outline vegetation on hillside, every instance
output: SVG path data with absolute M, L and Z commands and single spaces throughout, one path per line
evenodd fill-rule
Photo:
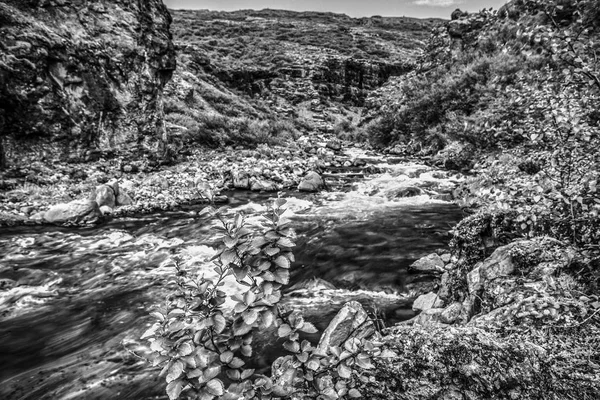
M 567 241 L 596 248 L 600 235 L 600 200 L 597 190 L 600 162 L 600 154 L 597 150 L 600 143 L 600 62 L 597 57 L 600 50 L 600 3 L 589 0 L 514 0 L 498 11 L 485 10 L 472 15 L 455 11 L 451 22 L 435 31 L 416 71 L 382 89 L 385 98 L 375 98 L 382 107 L 379 115 L 366 126 L 372 143 L 379 146 L 393 146 L 413 154 L 432 155 L 447 167 L 469 168 L 474 166 L 477 155 L 481 156 L 476 169 L 481 172 L 460 195 L 467 205 L 487 204 L 496 209 L 514 212 L 523 236 L 548 234 Z

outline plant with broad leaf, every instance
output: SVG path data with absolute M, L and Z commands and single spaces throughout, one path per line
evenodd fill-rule
M 227 221 L 220 211 L 208 210 L 220 223 L 217 228 L 222 235 L 221 243 L 213 259 L 216 278 L 192 277 L 182 268 L 178 260 L 174 260 L 177 273 L 174 292 L 168 297 L 165 308 L 151 313 L 158 321 L 142 336 L 150 340 L 154 366 L 162 366 L 161 376 L 166 378 L 168 395 L 171 400 L 179 398 L 183 393 L 189 397 L 203 399 L 264 399 L 294 395 L 328 399 L 361 396 L 356 386 L 359 379 L 368 379 L 362 372 L 372 368 L 371 357 L 376 356 L 390 357 L 391 353 L 381 350 L 379 345 L 365 338 L 360 340 L 349 336 L 342 349 L 335 347 L 326 351 L 316 348 L 306 340 L 300 341 L 300 333 L 316 333 L 317 329 L 298 312 L 284 313 L 278 308 L 282 287 L 289 282 L 289 270 L 294 259 L 295 234 L 288 220 L 282 217 L 285 201 L 280 199 L 267 212 L 268 225 L 263 232 L 253 233 L 247 228 L 245 217 L 238 213 L 232 221 Z M 258 331 L 264 333 L 277 327 L 278 336 L 286 339 L 283 346 L 291 355 L 278 358 L 274 363 L 282 373 L 276 380 L 245 366 L 253 354 L 253 334 Z M 244 291 L 230 296 L 222 290 L 225 279 L 232 275 Z M 228 297 L 235 305 L 229 310 L 225 307 Z

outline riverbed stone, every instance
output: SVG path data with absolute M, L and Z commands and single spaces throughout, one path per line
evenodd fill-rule
M 303 191 L 311 192 L 315 192 L 321 190 L 324 186 L 324 182 L 321 176 L 317 172 L 313 171 L 309 171 L 304 177 L 298 186 L 298 190 Z
M 133 204 L 133 200 L 131 196 L 128 194 L 122 189 L 119 192 L 118 196 L 116 198 L 116 205 L 119 206 L 124 206 Z
M 115 204 L 116 199 L 115 192 L 112 186 L 108 185 L 109 184 L 105 184 L 96 187 L 93 198 L 95 200 L 99 207 L 106 206 L 113 208 L 115 207 L 116 203 Z
M 414 322 L 415 325 L 428 326 L 435 326 L 441 323 L 440 317 L 444 310 L 443 308 L 431 308 L 421 312 L 415 319 Z
M 441 257 L 437 254 L 433 253 L 419 259 L 412 264 L 408 267 L 412 270 L 426 272 L 444 272 L 444 266 L 445 264 Z
M 475 265 L 474 269 L 467 274 L 467 280 L 469 293 L 473 294 L 478 292 L 486 283 L 495 279 L 501 276 L 507 276 L 511 274 L 516 270 L 510 252 L 510 246 L 503 246 L 503 247 L 496 249 L 489 258 Z
M 360 303 L 352 301 L 345 304 L 329 324 L 323 333 L 317 347 L 318 351 L 325 354 L 330 347 L 343 345 L 348 339 L 353 338 L 363 339 L 372 336 L 375 332 L 375 328 L 373 323 Z
M 102 215 L 97 203 L 93 200 L 82 199 L 80 200 L 76 200 L 69 203 L 52 206 L 44 215 L 44 219 L 46 222 L 59 224 L 66 223 L 89 223 L 96 222 Z
M 277 190 L 277 186 L 274 182 L 264 179 L 258 179 L 254 178 L 256 179 L 251 179 L 250 188 L 250 190 L 255 191 L 275 191 Z
M 443 300 L 435 293 L 431 292 L 420 296 L 413 302 L 412 308 L 415 312 L 420 310 L 423 311 L 433 308 L 438 308 L 443 306 Z
M 232 174 L 233 187 L 237 189 L 249 189 L 250 187 L 250 178 L 248 174 L 244 171 L 233 171 Z

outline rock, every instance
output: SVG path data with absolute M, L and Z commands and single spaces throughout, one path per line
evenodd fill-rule
M 443 262 L 446 263 L 450 262 L 451 258 L 451 254 L 449 253 L 445 253 L 440 256 L 440 257 Z
M 99 207 L 106 206 L 113 208 L 115 207 L 116 203 L 115 204 L 116 199 L 115 192 L 112 186 L 107 184 L 97 186 L 94 192 L 93 199 L 95 200 Z
M 52 207 L 44 213 L 44 219 L 46 222 L 59 224 L 66 223 L 92 223 L 97 221 L 102 215 L 96 201 L 92 200 L 76 200 L 66 204 L 59 204 Z
M 440 317 L 444 309 L 440 308 L 430 308 L 422 312 L 415 318 L 413 322 L 415 325 L 428 326 L 433 326 L 441 324 Z
M 345 304 L 330 323 L 323 333 L 317 347 L 318 351 L 325 354 L 330 347 L 343 345 L 348 339 L 355 337 L 359 339 L 371 337 L 375 332 L 375 328 L 373 323 L 360 303 L 352 301 Z
M 435 293 L 431 292 L 420 296 L 413 302 L 412 308 L 415 312 L 420 310 L 423 311 L 433 308 L 438 308 L 443 306 L 443 300 L 439 298 L 439 296 Z
M 422 189 L 417 187 L 410 186 L 406 187 L 395 188 L 385 192 L 385 196 L 390 200 L 397 198 L 402 198 L 413 197 L 421 195 L 424 193 Z
M 118 197 L 120 192 L 119 188 L 119 184 L 117 180 L 115 179 L 108 181 L 107 184 L 108 186 L 112 187 L 113 191 L 114 191 L 115 197 Z
M 116 205 L 119 206 L 124 206 L 133 204 L 133 200 L 122 188 L 119 192 L 119 194 L 116 199 Z
M 462 309 L 462 303 L 458 302 L 453 302 L 450 306 L 446 307 L 440 315 L 440 322 L 447 324 L 451 324 L 455 322 L 459 317 L 461 313 Z
M 441 257 L 437 254 L 433 253 L 419 259 L 412 264 L 408 267 L 412 270 L 426 272 L 444 272 L 445 270 L 444 268 L 445 264 Z
M 262 179 L 252 179 L 251 182 L 250 186 L 250 190 L 255 191 L 277 191 L 277 187 L 276 184 L 268 180 Z
M 490 257 L 483 261 L 476 264 L 473 270 L 467 274 L 467 282 L 470 295 L 471 294 L 476 294 L 488 282 L 502 276 L 507 276 L 511 274 L 515 271 L 515 268 L 510 251 L 511 246 L 504 246 L 495 250 Z
M 99 207 L 100 211 L 102 214 L 103 215 L 109 215 L 113 213 L 113 208 L 110 207 L 106 205 L 104 205 Z
M 162 114 L 159 110 L 162 90 L 176 66 L 176 55 L 170 32 L 171 16 L 161 0 L 148 0 L 143 2 L 115 1 L 100 3 L 99 2 L 54 1 L 0 2 L 0 20 L 2 24 L 0 46 L 3 50 L 2 73 L 2 132 L 12 132 L 15 141 L 24 136 L 42 138 L 39 143 L 56 140 L 74 143 L 84 141 L 114 148 L 124 147 L 132 143 L 143 143 L 151 146 L 161 142 L 156 127 L 162 123 Z M 94 148 L 84 153 L 83 160 L 96 160 L 104 155 L 103 150 Z M 18 104 L 18 107 L 4 107 L 4 104 Z M 48 151 L 55 151 L 56 146 L 47 146 Z M 107 4 L 100 11 L 97 4 Z
M 337 151 L 341 150 L 342 147 L 340 142 L 336 140 L 330 140 L 326 145 L 326 147 L 332 150 Z
M 250 178 L 248 174 L 244 171 L 233 171 L 232 173 L 233 187 L 237 189 L 250 189 Z
M 315 192 L 318 191 L 324 187 L 324 182 L 321 176 L 317 173 L 313 171 L 309 171 L 302 180 L 299 185 L 298 188 L 299 191 Z

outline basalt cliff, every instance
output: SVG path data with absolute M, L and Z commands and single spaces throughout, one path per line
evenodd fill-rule
M 155 148 L 159 144 L 162 125 L 162 90 L 176 68 L 175 52 L 170 33 L 171 16 L 161 1 L 107 0 L 90 2 L 82 0 L 1 0 L 0 5 L 0 149 L 5 164 L 36 148 L 54 156 L 62 154 L 66 157 L 91 157 L 99 150 L 125 148 Z

